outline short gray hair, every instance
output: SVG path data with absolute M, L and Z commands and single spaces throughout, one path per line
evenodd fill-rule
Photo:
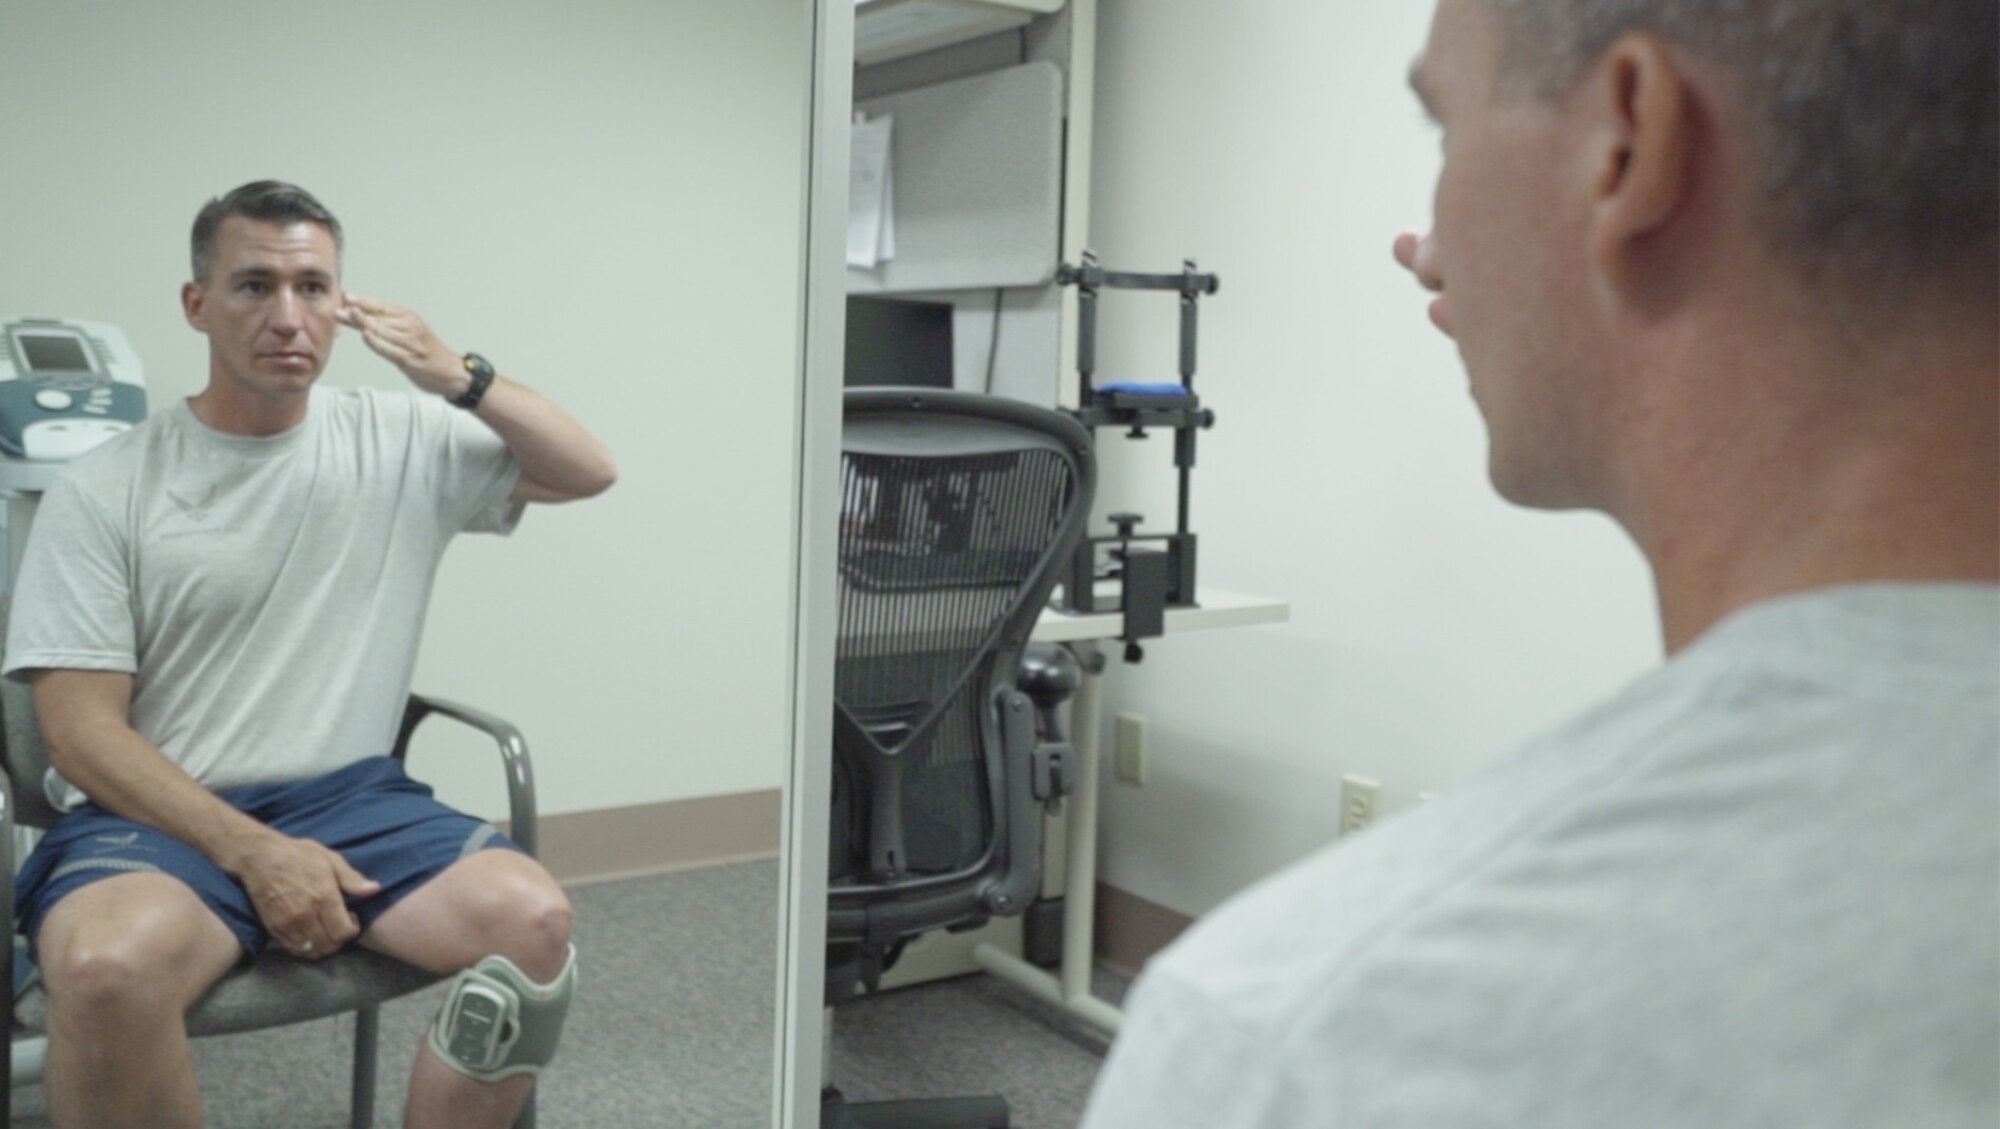
M 1621 34 L 1650 30 L 1694 56 L 1722 66 L 1732 75 L 1764 163 L 1760 202 L 1770 244 L 1809 279 L 1892 306 L 1913 286 L 1932 299 L 1942 287 L 1974 287 L 1966 297 L 1991 304 L 1996 291 L 1996 214 L 2000 214 L 2000 58 L 2000 6 L 1992 0 L 1488 0 L 1500 15 L 1507 43 L 1502 80 L 1547 97 L 1565 93 Z
M 334 240 L 337 258 L 344 246 L 341 224 L 330 211 L 307 191 L 295 185 L 275 180 L 264 180 L 245 184 L 220 197 L 209 200 L 197 215 L 191 234 L 191 264 L 195 283 L 205 283 L 212 262 L 217 233 L 223 221 L 231 216 L 287 224 L 310 222 L 326 228 Z

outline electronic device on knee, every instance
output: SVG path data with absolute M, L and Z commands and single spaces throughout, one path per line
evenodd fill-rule
M 488 956 L 456 976 L 431 1032 L 431 1047 L 440 1059 L 457 1071 L 484 1082 L 495 1082 L 521 1074 L 537 1074 L 554 1056 L 576 980 L 576 949 L 571 945 L 562 970 L 548 984 L 536 983 L 508 958 L 497 954 Z

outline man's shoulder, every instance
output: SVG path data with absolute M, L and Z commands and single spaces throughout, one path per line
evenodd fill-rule
M 1604 795 L 1633 785 L 1652 759 L 1671 755 L 1686 717 L 1702 707 L 1684 678 L 1664 669 L 1647 674 L 1615 697 L 1485 766 L 1435 799 L 1391 815 L 1366 831 L 1321 849 L 1226 900 L 1149 965 L 1147 975 L 1178 983 L 1179 991 L 1205 997 L 1242 1020 L 1271 1024 L 1273 1038 L 1287 1028 L 1312 1025 L 1340 1010 L 1345 993 L 1382 954 L 1455 918 L 1460 906 L 1483 895 L 1509 868 L 1566 845 L 1570 822 Z
M 169 437 L 178 424 L 171 408 L 150 416 L 72 460 L 62 468 L 55 481 L 69 491 L 104 503 L 136 481 L 151 456 Z
M 1150 964 L 1131 997 L 1126 1025 L 1154 1052 L 1227 1060 L 1271 1092 L 1262 1109 L 1348 1111 L 1340 1123 L 1473 1124 L 1554 1124 L 1777 1123 L 1776 1111 L 1827 1105 L 1871 1111 L 1842 1124 L 1883 1124 L 1873 1112 L 1936 1089 L 1936 1062 L 1980 1057 L 1972 1031 L 1990 1031 L 1990 1008 L 1963 990 L 1995 966 L 1987 917 L 2000 849 L 1990 801 L 1995 785 L 1992 644 L 1955 646 L 1944 627 L 1980 608 L 1990 637 L 1991 592 L 1914 594 L 1844 593 L 1747 620 L 1431 801 L 1298 862 L 1222 904 Z M 1945 1032 L 1878 1070 L 1828 1078 L 1823 1062 L 1864 1051 L 1878 1030 Z M 1673 1118 L 1646 1099 L 1686 1100 L 1716 1116 Z M 1704 1062 L 1661 1092 L 1661 1068 Z M 1273 1114 L 1257 1126 L 1303 1123 Z M 1895 667 L 1914 672 L 1887 691 Z
M 1354 838 L 1324 847 L 1231 897 L 1202 918 L 1147 966 L 1146 977 L 1188 1001 L 1201 1000 L 1206 1008 L 1235 1025 L 1265 1028 L 1273 1038 L 1332 1004 L 1331 993 L 1385 937 L 1423 915 L 1483 855 L 1502 847 L 1508 836 L 1490 826 L 1499 804 L 1474 794 L 1495 790 L 1483 779 L 1470 790 L 1393 816 Z
M 1795 616 L 1742 629 L 1643 677 L 1614 698 L 1492 764 L 1438 798 L 1296 863 L 1221 905 L 1147 969 L 1188 998 L 1211 1000 L 1218 1014 L 1263 1023 L 1273 1039 L 1339 1026 L 1367 1010 L 1364 1001 L 1404 992 L 1413 977 L 1435 991 L 1518 993 L 1520 1000 L 1554 988 L 1561 969 L 1603 960 L 1617 979 L 1619 955 L 1669 965 L 1659 946 L 1691 958 L 1732 945 L 1803 944 L 1811 929 L 1771 923 L 1780 904 L 1804 918 L 1857 916 L 1888 887 L 1953 900 L 1972 895 L 1966 856 L 1993 857 L 1991 669 L 1951 682 L 1942 675 L 1967 664 L 1950 648 L 1890 701 L 1878 688 L 1898 668 L 1923 666 L 1921 650 L 1825 659 L 1841 640 L 1824 633 L 1799 647 Z M 1933 594 L 1921 642 L 1936 651 L 1944 613 L 1993 605 L 1989 593 Z M 1859 653 L 1880 638 L 1843 625 L 1842 638 Z M 1924 931 L 1899 924 L 1881 952 Z M 1668 923 L 1605 907 L 1671 912 Z

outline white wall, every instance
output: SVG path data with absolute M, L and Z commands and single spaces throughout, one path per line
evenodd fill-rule
M 622 483 L 599 501 L 533 511 L 512 539 L 463 537 L 446 560 L 419 669 L 417 688 L 488 706 L 518 721 L 536 751 L 544 812 L 561 812 L 776 787 L 787 741 L 803 139 L 810 5 L 796 0 L 687 4 L 625 0 L 306 3 L 218 0 L 165 4 L 72 0 L 0 7 L 0 313 L 82 316 L 121 324 L 145 360 L 156 407 L 197 392 L 206 380 L 206 343 L 181 321 L 176 293 L 187 272 L 187 227 L 206 198 L 262 176 L 296 180 L 320 196 L 347 226 L 346 284 L 360 292 L 416 307 L 454 348 L 477 350 L 566 406 L 608 442 L 621 462 Z M 491 813 L 503 809 L 497 771 L 475 742 L 444 740 L 418 765 L 449 797 Z M 324 379 L 333 385 L 407 386 L 400 374 L 346 336 Z
M 1114 269 L 1171 271 L 1189 254 L 1222 277 L 1221 293 L 1203 301 L 1198 390 L 1220 419 L 1201 439 L 1192 506 L 1204 584 L 1292 600 L 1290 624 L 1156 640 L 1140 666 L 1114 666 L 1107 681 L 1106 716 L 1135 711 L 1151 720 L 1151 775 L 1144 789 L 1106 783 L 1104 880 L 1191 915 L 1334 838 L 1342 773 L 1380 778 L 1388 812 L 1449 785 L 1522 740 L 1612 690 L 1658 659 L 1649 576 L 1624 535 L 1600 515 L 1529 513 L 1498 500 L 1485 480 L 1486 440 L 1454 349 L 1427 324 L 1424 300 L 1389 257 L 1394 233 L 1427 226 L 1438 145 L 1403 80 L 1428 28 L 1429 3 L 1101 0 L 1091 241 Z M 1103 302 L 1100 376 L 1167 379 L 1176 366 L 1175 302 L 1168 296 L 1109 295 Z M 1172 521 L 1170 440 L 1162 434 L 1140 451 L 1109 434 L 1103 509 L 1140 508 L 1159 527 Z

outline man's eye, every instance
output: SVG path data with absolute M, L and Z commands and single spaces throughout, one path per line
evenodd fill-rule
M 258 280 L 247 280 L 239 285 L 239 291 L 248 294 L 261 295 L 267 291 L 267 284 Z

